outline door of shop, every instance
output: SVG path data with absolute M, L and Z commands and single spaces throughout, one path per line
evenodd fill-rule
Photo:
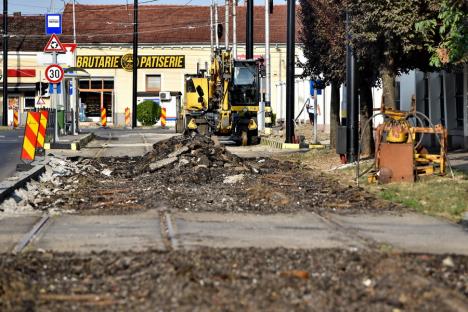
M 8 96 L 8 125 L 13 125 L 14 115 L 14 111 L 17 111 L 19 117 L 20 101 L 20 97 L 18 96 L 12 95 L 14 96 Z
M 92 79 L 80 79 L 79 83 L 80 101 L 84 106 L 85 119 L 89 121 L 99 122 L 101 114 L 101 108 L 106 107 L 106 114 L 109 122 L 113 122 L 114 102 L 114 81 L 107 78 L 94 78 Z

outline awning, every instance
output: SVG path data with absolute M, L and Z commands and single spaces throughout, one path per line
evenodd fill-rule
M 12 93 L 17 92 L 15 93 L 21 92 L 32 91 L 36 91 L 36 84 L 34 83 L 11 83 L 13 84 L 8 84 L 8 92 L 10 93 Z M 3 91 L 3 84 L 0 84 L 0 90 Z

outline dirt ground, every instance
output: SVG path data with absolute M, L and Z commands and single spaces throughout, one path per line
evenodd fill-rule
M 0 311 L 93 311 L 97 310 L 180 311 L 436 311 L 464 311 L 468 305 L 468 257 L 451 255 L 398 254 L 382 250 L 350 250 L 230 249 L 201 248 L 196 250 L 181 250 L 87 254 L 32 252 L 16 255 L 0 254 Z M 312 211 L 320 214 L 387 211 L 398 212 L 408 209 L 377 198 L 361 189 L 344 186 L 329 176 L 293 162 L 261 158 L 243 160 L 203 137 L 177 137 L 155 144 L 153 152 L 139 158 L 89 159 L 56 160 L 53 173 L 39 185 L 33 199 L 26 199 L 33 209 L 83 214 L 119 214 L 156 208 L 163 203 L 169 209 L 188 211 L 238 212 L 264 214 Z
M 466 308 L 468 292 L 468 257 L 445 256 L 410 255 L 332 250 L 305 251 L 281 249 L 268 250 L 250 249 L 201 249 L 194 251 L 186 251 L 130 253 L 103 253 L 77 257 L 71 254 L 31 253 L 17 256 L 3 255 L 0 259 L 0 311 L 73 311 L 118 310 L 159 311 L 462 311 Z

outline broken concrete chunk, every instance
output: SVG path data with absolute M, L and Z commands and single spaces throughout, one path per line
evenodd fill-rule
M 223 182 L 223 183 L 228 184 L 233 184 L 241 182 L 244 178 L 244 176 L 243 174 L 239 174 L 237 175 L 229 176 L 224 179 Z
M 173 157 L 177 157 L 184 153 L 188 152 L 189 151 L 189 147 L 188 146 L 184 146 L 180 148 L 169 154 L 168 155 L 169 158 Z
M 177 161 L 179 159 L 176 157 L 170 157 L 172 158 L 167 158 L 150 164 L 149 167 L 150 171 L 153 172 L 164 167 L 173 163 Z

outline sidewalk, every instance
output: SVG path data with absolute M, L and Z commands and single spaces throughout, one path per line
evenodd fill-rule
M 453 169 L 463 171 L 468 174 L 468 151 L 459 151 L 461 152 L 448 153 L 448 158 Z
M 83 132 L 76 135 L 71 135 L 59 136 L 59 140 L 56 142 L 46 143 L 44 147 L 46 150 L 53 149 L 62 149 L 79 150 L 91 141 L 95 136 L 93 132 Z
M 197 249 L 205 247 L 224 248 L 273 248 L 312 249 L 335 248 L 347 250 L 353 249 L 366 250 L 370 249 L 379 250 L 383 248 L 399 252 L 439 254 L 451 254 L 468 255 L 468 236 L 463 227 L 441 219 L 411 213 L 401 214 L 365 214 L 345 215 L 331 214 L 324 216 L 314 213 L 302 212 L 294 214 L 282 214 L 268 215 L 217 213 L 177 213 L 160 215 L 157 208 L 140 213 L 127 215 L 64 215 L 50 216 L 44 226 L 31 237 L 31 229 L 41 218 L 37 216 L 6 217 L 0 220 L 0 252 L 10 252 L 24 241 L 30 240 L 26 250 L 51 250 L 59 252 L 71 252 L 86 253 L 90 252 L 157 249 L 163 250 L 169 247 L 175 249 Z

